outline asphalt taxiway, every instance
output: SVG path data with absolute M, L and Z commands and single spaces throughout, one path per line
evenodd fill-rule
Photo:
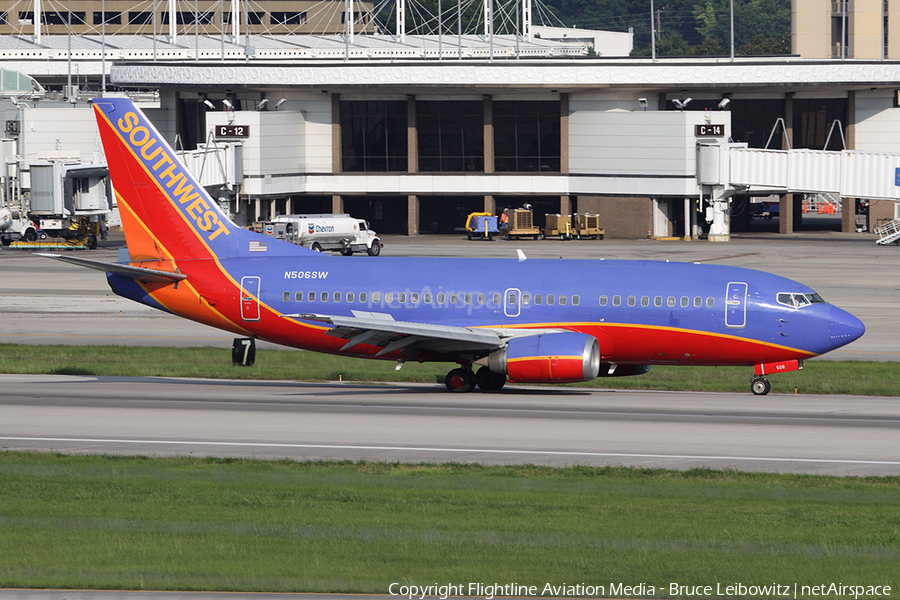
M 35 449 L 79 453 L 173 455 L 420 462 L 475 462 L 484 464 L 617 465 L 687 469 L 698 467 L 752 471 L 795 472 L 842 475 L 900 475 L 900 402 L 890 397 L 812 396 L 614 391 L 576 388 L 510 387 L 498 393 L 447 394 L 439 384 L 370 385 L 331 383 L 259 382 L 180 379 L 18 375 L 0 375 L 0 448 Z
M 0 447 L 131 454 L 173 454 L 404 461 L 470 461 L 487 463 L 616 464 L 683 469 L 700 466 L 748 470 L 856 474 L 900 474 L 899 438 L 900 402 L 895 398 L 683 393 L 582 390 L 567 388 L 509 386 L 498 394 L 448 395 L 440 385 L 361 385 L 6 375 L 0 381 Z M 579 259 L 649 259 L 733 265 L 765 270 L 807 283 L 831 302 L 860 317 L 868 328 L 865 337 L 823 358 L 900 361 L 900 319 L 895 318 L 900 279 L 900 249 L 875 245 L 873 236 L 822 231 L 783 236 L 761 233 L 736 236 L 730 243 L 632 241 L 469 241 L 453 236 L 387 237 L 384 256 L 448 256 L 465 262 L 478 257 L 514 257 L 518 247 L 530 258 Z M 0 254 L 0 343 L 97 345 L 217 346 L 230 355 L 232 335 L 153 310 L 112 295 L 103 274 L 4 248 Z M 123 240 L 114 237 L 106 248 L 81 255 L 112 261 Z M 329 260 L 365 260 L 376 266 L 381 257 L 333 255 Z

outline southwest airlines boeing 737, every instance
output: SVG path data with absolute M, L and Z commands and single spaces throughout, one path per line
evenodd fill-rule
M 131 260 L 124 264 L 55 255 L 51 257 L 104 271 L 114 293 L 164 311 L 240 335 L 297 348 L 340 355 L 399 361 L 439 361 L 459 364 L 445 378 L 450 392 L 500 389 L 506 382 L 561 383 L 644 373 L 653 365 L 736 365 L 756 367 L 750 390 L 759 395 L 771 390 L 765 375 L 801 369 L 803 360 L 834 350 L 863 336 L 864 324 L 852 315 L 825 302 L 813 289 L 785 278 L 748 269 L 709 265 L 640 261 L 572 261 L 517 259 L 468 261 L 434 258 L 386 258 L 359 260 L 330 256 L 237 227 L 189 172 L 147 118 L 129 99 L 101 99 L 93 102 Z

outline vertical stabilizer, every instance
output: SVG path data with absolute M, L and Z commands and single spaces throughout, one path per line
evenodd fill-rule
M 103 98 L 92 101 L 120 211 L 132 261 L 237 257 L 239 240 L 244 232 L 231 221 L 188 170 L 145 115 L 129 99 Z

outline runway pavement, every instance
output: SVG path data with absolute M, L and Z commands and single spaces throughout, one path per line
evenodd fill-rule
M 530 257 L 575 260 L 594 258 L 667 260 L 743 266 L 773 272 L 808 284 L 829 301 L 859 317 L 868 326 L 865 337 L 825 357 L 829 359 L 900 361 L 900 322 L 895 311 L 900 297 L 900 248 L 876 246 L 872 235 L 817 231 L 784 236 L 767 233 L 736 234 L 731 242 L 719 244 L 702 241 L 605 240 L 601 241 L 468 241 L 462 236 L 386 236 L 383 256 L 447 256 L 470 262 L 473 273 L 477 273 L 477 257 L 515 257 L 519 247 Z M 228 351 L 233 335 L 156 311 L 113 295 L 107 286 L 104 274 L 38 257 L 30 253 L 4 248 L 0 250 L 0 343 L 100 345 L 105 344 L 161 346 L 219 346 Z M 115 261 L 117 248 L 125 246 L 120 232 L 114 232 L 104 249 L 76 254 L 100 260 Z M 379 258 L 360 255 L 349 257 L 333 256 L 333 260 L 362 260 L 377 263 Z
M 769 395 L 611 391 L 564 388 L 511 388 L 496 394 L 447 395 L 438 384 L 369 385 L 64 376 L 4 375 L 0 377 L 0 448 L 93 453 L 289 458 L 299 460 L 336 459 L 417 462 L 476 462 L 484 464 L 621 465 L 683 469 L 699 467 L 753 471 L 794 472 L 846 475 L 900 475 L 900 402 L 893 398 L 870 397 Z

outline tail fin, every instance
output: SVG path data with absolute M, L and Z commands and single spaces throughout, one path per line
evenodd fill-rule
M 149 120 L 129 98 L 98 98 L 93 103 L 132 261 L 165 261 L 182 258 L 220 258 L 235 257 L 249 249 L 250 241 L 261 242 L 253 245 L 257 252 L 261 247 L 270 254 L 304 254 L 308 250 L 242 229 L 232 222 L 189 171 Z

